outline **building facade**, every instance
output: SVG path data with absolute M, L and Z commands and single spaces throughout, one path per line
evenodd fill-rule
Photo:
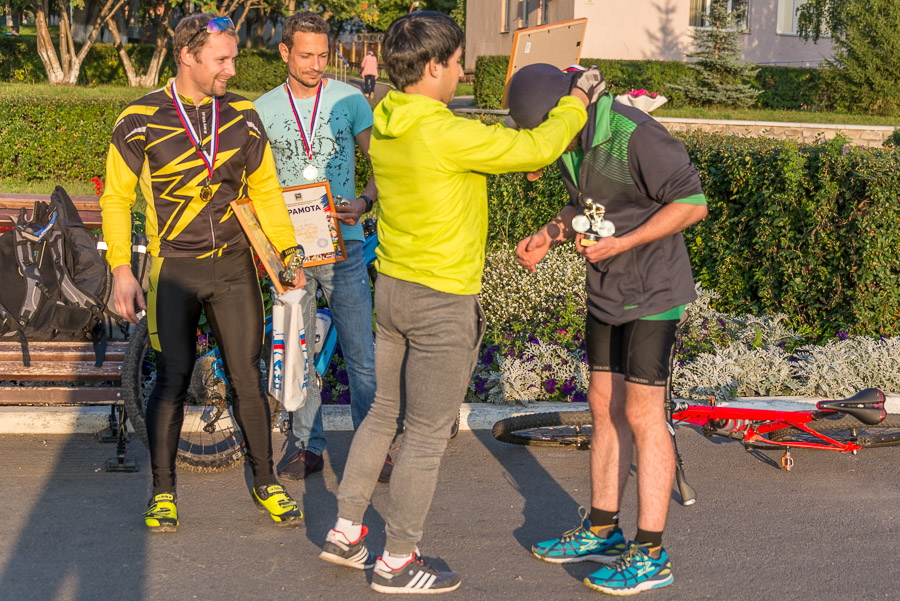
M 476 56 L 510 54 L 515 30 L 579 18 L 588 18 L 588 23 L 581 56 L 585 58 L 648 60 L 684 60 L 686 53 L 692 50 L 691 31 L 704 25 L 704 15 L 708 13 L 711 0 L 467 0 L 465 69 L 473 71 Z M 796 33 L 796 9 L 807 0 L 727 0 L 739 23 L 744 45 L 743 59 L 757 64 L 791 66 L 815 66 L 832 56 L 831 38 L 821 38 L 818 43 L 804 42 Z

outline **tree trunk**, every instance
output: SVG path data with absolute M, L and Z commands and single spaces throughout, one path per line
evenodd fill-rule
M 137 74 L 123 44 L 115 19 L 111 19 L 107 25 L 113 38 L 118 53 L 122 61 L 130 87 L 151 88 L 157 86 L 159 78 L 159 73 L 167 52 L 167 43 L 169 35 L 173 33 L 169 26 L 169 20 L 173 7 L 167 2 L 164 6 L 164 10 L 158 26 L 154 51 L 146 73 L 142 75 Z
M 34 0 L 34 6 L 38 45 L 38 51 L 47 73 L 49 82 L 53 85 L 76 85 L 81 66 L 102 28 L 119 10 L 127 0 L 103 0 L 103 5 L 94 21 L 93 28 L 77 54 L 75 50 L 68 13 L 68 0 L 59 0 L 60 17 L 59 36 L 59 57 L 50 37 L 47 19 L 48 6 L 44 0 Z
M 64 73 L 58 58 L 49 33 L 49 28 L 47 20 L 47 6 L 44 0 L 35 0 L 34 5 L 37 45 L 37 51 L 44 65 L 48 78 L 50 84 L 55 85 L 63 83 Z
M 288 5 L 288 16 L 295 14 L 296 10 L 296 0 L 289 0 Z
M 267 17 L 262 6 L 257 9 L 256 34 L 255 38 L 256 40 L 255 48 L 261 49 L 265 48 L 264 42 L 265 36 L 265 31 L 268 21 Z

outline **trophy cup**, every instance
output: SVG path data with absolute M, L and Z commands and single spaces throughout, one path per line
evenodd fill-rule
M 604 219 L 605 211 L 605 207 L 598 203 L 594 203 L 591 198 L 586 198 L 584 210 L 573 218 L 572 222 L 572 226 L 575 231 L 584 234 L 580 245 L 585 246 L 589 246 L 597 243 L 600 239 L 614 235 L 615 231 L 615 225 L 610 221 Z

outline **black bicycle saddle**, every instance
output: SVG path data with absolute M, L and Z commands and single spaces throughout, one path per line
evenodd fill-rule
M 884 405 L 885 398 L 883 392 L 876 388 L 867 388 L 848 398 L 841 400 L 822 401 L 816 404 L 818 409 L 840 412 L 851 416 L 868 425 L 874 425 L 880 423 L 886 416 Z

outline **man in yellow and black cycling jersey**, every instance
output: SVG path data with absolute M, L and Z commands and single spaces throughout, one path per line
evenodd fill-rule
M 296 245 L 294 230 L 283 202 L 267 137 L 251 101 L 225 91 L 228 78 L 234 76 L 238 37 L 229 18 L 197 13 L 180 21 L 174 32 L 174 52 L 179 71 L 166 85 L 129 104 L 116 121 L 108 156 L 106 188 L 101 201 L 103 228 L 114 285 L 114 301 L 117 312 L 133 323 L 138 323 L 137 311 L 146 309 L 151 343 L 157 354 L 157 382 L 147 404 L 147 422 L 154 490 L 144 520 L 150 531 L 174 531 L 177 526 L 175 463 L 186 395 L 195 359 L 196 333 L 201 311 L 205 312 L 221 351 L 226 373 L 235 390 L 234 415 L 243 434 L 253 474 L 253 498 L 281 525 L 297 525 L 303 516 L 297 504 L 276 481 L 273 471 L 270 418 L 259 371 L 263 332 L 263 307 L 254 263 L 247 239 L 228 203 L 249 195 L 265 232 L 286 261 L 303 250 Z M 145 304 L 141 287 L 130 271 L 131 212 L 138 180 L 146 201 L 146 228 L 152 260 L 149 293 Z M 293 287 L 305 285 L 302 269 L 293 280 Z

